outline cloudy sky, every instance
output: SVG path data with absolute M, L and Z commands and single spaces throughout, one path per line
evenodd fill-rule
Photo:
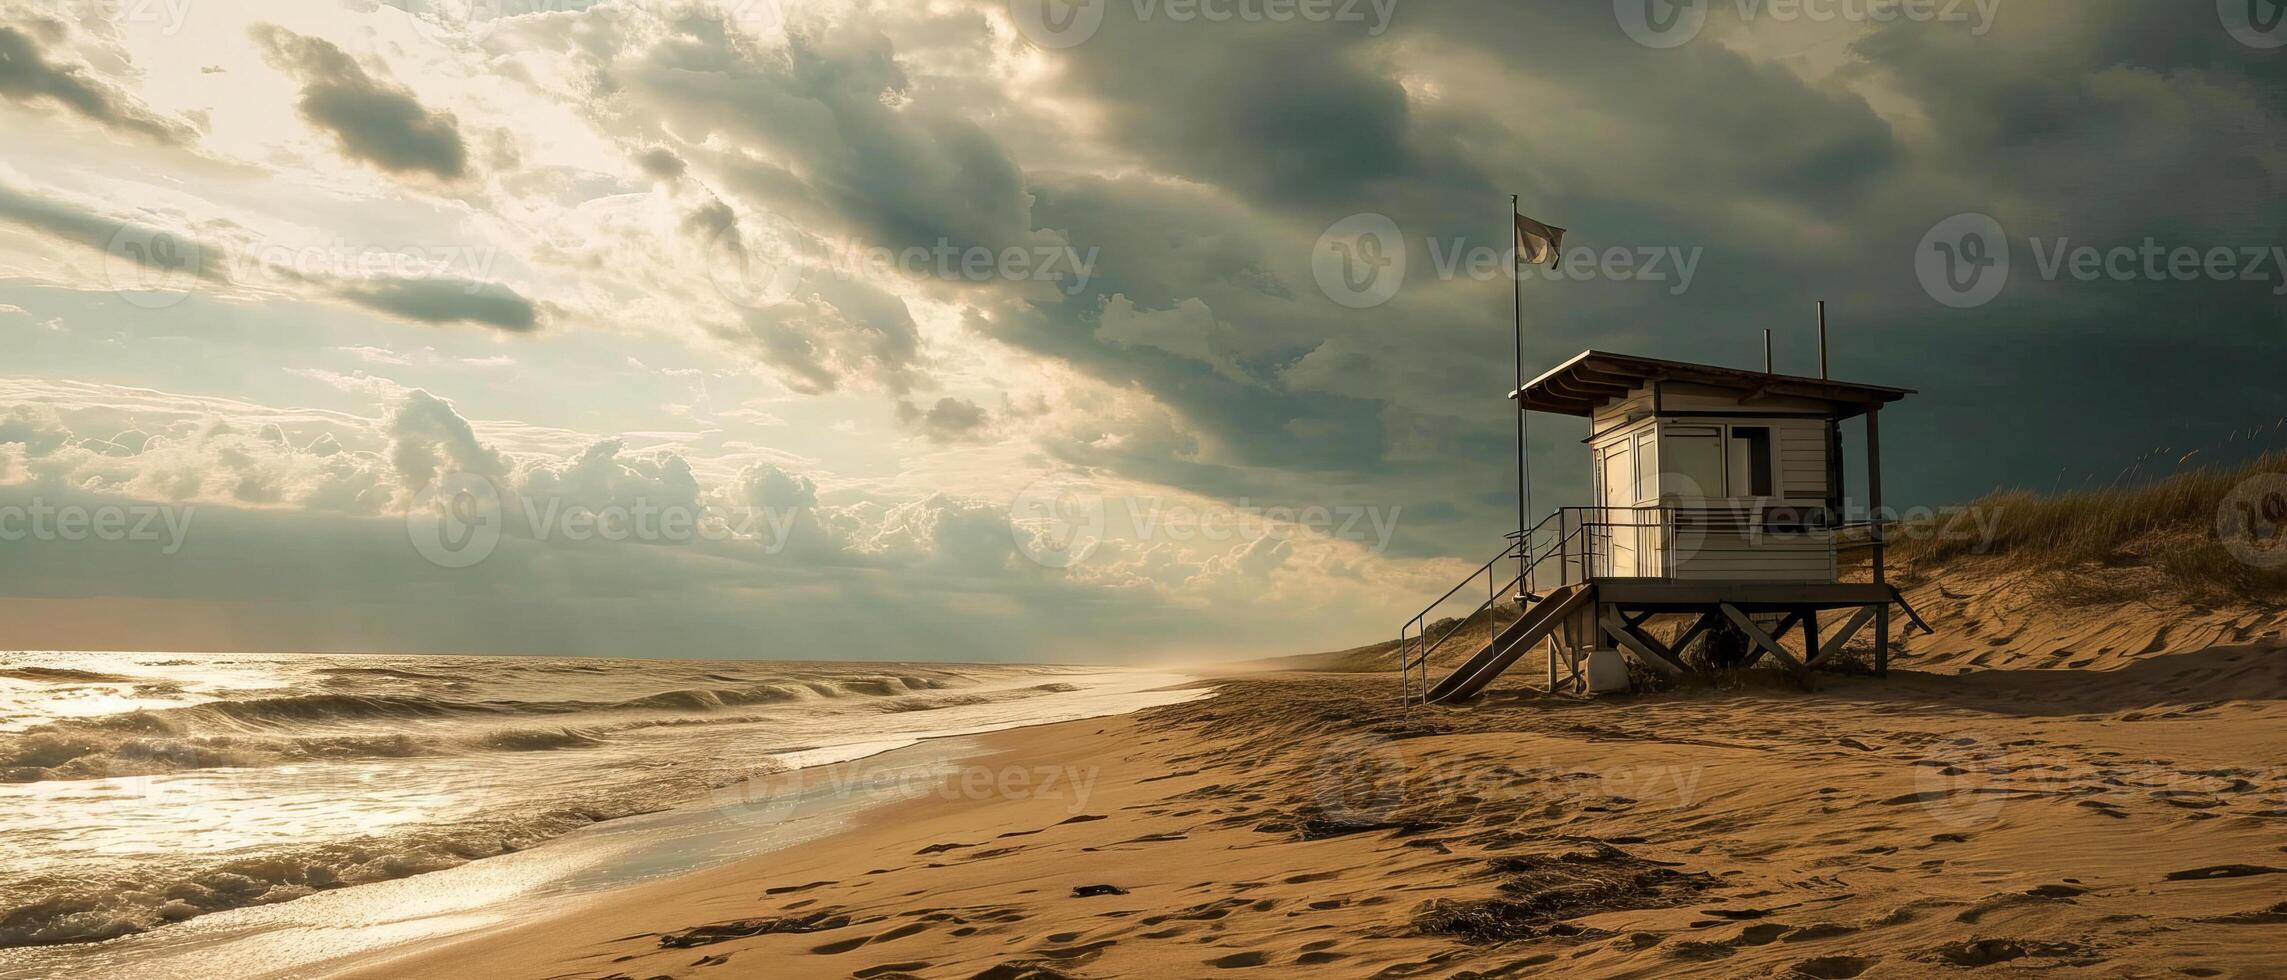
M 14 646 L 107 648 L 460 651 L 597 655 L 1107 660 L 1294 652 L 1374 641 L 1494 550 L 1511 524 L 1507 203 L 1572 232 L 1563 271 L 1522 282 L 1533 370 L 1588 347 L 1752 367 L 1771 328 L 1782 369 L 1813 372 L 1812 301 L 1833 303 L 1836 376 L 1923 391 L 1884 416 L 1892 503 L 1955 504 L 1999 486 L 2074 486 L 2247 453 L 2275 436 L 2287 353 L 2287 25 L 2266 30 L 2264 3 L 2013 0 L 1877 3 L 1161 0 L 144 0 L 0 4 L 0 605 Z M 1536 427 L 1540 503 L 1583 502 L 1581 428 L 1553 419 Z

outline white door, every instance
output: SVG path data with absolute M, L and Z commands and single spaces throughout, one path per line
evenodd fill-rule
M 1599 475 L 1601 511 L 1588 538 L 1599 559 L 1590 574 L 1617 577 L 1637 576 L 1637 537 L 1633 529 L 1625 526 L 1633 521 L 1629 517 L 1637 496 L 1635 440 L 1624 439 L 1604 447 L 1600 458 Z

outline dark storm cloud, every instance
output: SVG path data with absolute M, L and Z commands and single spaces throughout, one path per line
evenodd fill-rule
M 454 115 L 426 109 L 404 88 L 373 77 L 342 49 L 323 39 L 301 35 L 270 25 L 257 26 L 251 33 L 273 65 L 295 77 L 302 86 L 299 109 L 307 122 L 334 135 L 344 154 L 394 173 L 422 173 L 446 180 L 458 180 L 468 172 L 468 151 Z
M 226 281 L 224 254 L 191 238 L 151 226 L 99 214 L 70 203 L 40 197 L 0 184 L 0 218 L 70 243 L 105 252 L 116 259 L 166 273 L 182 272 L 209 281 Z
M 738 35 L 723 33 L 716 22 L 695 14 L 678 22 L 680 32 L 613 78 L 642 94 L 679 138 L 698 144 L 717 131 L 764 155 L 738 154 L 720 162 L 733 186 L 773 208 L 856 229 L 878 244 L 894 247 L 951 245 L 996 247 L 1026 241 L 1032 228 L 1022 172 L 990 134 L 915 89 L 885 36 L 862 20 L 847 20 L 821 33 L 792 35 L 783 54 L 759 51 Z
M 976 439 L 989 423 L 988 413 L 975 403 L 952 397 L 943 397 L 926 409 L 904 401 L 898 403 L 897 415 L 901 424 L 920 432 L 933 442 L 946 443 Z
M 77 65 L 59 64 L 49 58 L 32 31 L 16 25 L 0 25 L 0 96 L 30 105 L 52 104 L 109 127 L 169 144 L 184 144 L 196 139 L 196 132 L 183 123 L 156 114 L 125 93 Z M 60 26 L 42 33 L 53 39 L 61 34 Z
M 1836 299 L 1836 373 L 1925 389 L 1888 419 L 1892 500 L 1956 500 L 1999 484 L 2048 485 L 2061 464 L 2137 455 L 2192 430 L 2224 431 L 2281 414 L 2270 378 L 2287 325 L 2271 283 L 2040 282 L 2027 235 L 2113 246 L 2150 236 L 2199 247 L 2282 242 L 2282 61 L 2236 44 L 2211 19 L 2122 2 L 2011 8 L 1988 36 L 1958 24 L 1907 22 L 1869 28 L 1832 78 L 1710 37 L 1671 51 L 1634 44 L 1603 5 L 1461 3 L 1407 8 L 1386 38 L 1293 25 L 1124 22 L 1120 5 L 1089 44 L 1056 53 L 1073 97 L 1105 111 L 1104 138 L 1196 184 L 1187 192 L 1032 174 L 1036 223 L 1105 250 L 1092 296 L 979 321 L 991 335 L 1150 392 L 1219 444 L 1221 461 L 1063 445 L 1058 455 L 1211 493 L 1308 485 L 1300 476 L 1381 472 L 1371 490 L 1405 502 L 1460 504 L 1448 529 L 1499 527 L 1507 462 L 1508 283 L 1436 280 L 1423 240 L 1459 235 L 1501 246 L 1507 192 L 1523 192 L 1528 213 L 1571 227 L 1578 245 L 1701 249 L 1701 275 L 1686 293 L 1610 281 L 1526 282 L 1529 356 L 1536 370 L 1589 345 L 1737 365 L 1759 360 L 1761 328 L 1778 330 L 1782 368 L 1808 370 L 1811 299 Z M 1362 210 L 1388 214 L 1407 231 L 1412 277 L 1390 305 L 1363 312 L 1328 307 L 1297 262 L 1328 222 Z M 1999 301 L 1972 312 L 1938 306 L 1916 280 L 1913 251 L 1934 222 L 1965 210 L 1995 212 L 2013 233 L 2019 277 Z M 1107 345 L 1095 319 L 1113 296 L 1162 312 L 1197 297 L 1234 328 L 1252 386 L 1157 347 Z M 1565 420 L 1537 420 L 1545 496 L 1578 503 L 1585 469 Z M 2073 434 L 2020 452 L 2027 410 Z M 1453 52 L 1480 59 L 1492 75 L 1440 75 L 1433 59 Z M 1402 81 L 1414 73 L 1437 79 L 1438 98 L 1407 97 Z M 1880 113 L 1860 91 L 1888 91 L 1918 108 Z M 1755 22 L 1728 26 L 1754 42 L 1784 28 Z M 1909 139 L 1890 120 L 1920 115 L 1928 122 Z M 1432 464 L 1445 486 L 1412 478 Z
M 671 180 L 682 177 L 686 170 L 686 165 L 674 152 L 662 147 L 653 147 L 636 155 L 635 161 L 644 172 L 655 178 L 663 180 Z
M 109 263 L 103 268 L 115 288 L 189 289 L 194 280 L 230 284 L 231 252 L 222 245 L 158 227 L 101 214 L 67 202 L 40 197 L 0 184 L 0 220 L 29 228 L 53 238 L 104 253 Z M 541 310 L 508 286 L 450 277 L 381 279 L 348 279 L 307 275 L 274 266 L 269 271 L 295 286 L 315 290 L 358 306 L 422 324 L 473 323 L 514 332 L 534 330 L 541 322 Z M 141 275 L 119 279 L 129 264 L 166 276 L 190 277 L 175 282 Z
M 383 279 L 343 281 L 336 292 L 341 298 L 360 306 L 424 324 L 470 323 L 521 333 L 538 328 L 541 314 L 533 302 L 504 285 L 444 277 L 423 279 Z

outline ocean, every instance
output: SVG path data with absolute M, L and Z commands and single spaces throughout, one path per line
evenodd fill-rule
M 739 850 L 718 840 L 767 831 L 771 774 L 858 759 L 936 738 L 1132 711 L 1201 696 L 1184 675 L 1099 668 L 926 664 L 726 662 L 406 656 L 145 654 L 0 652 L 0 950 L 164 934 L 191 919 L 419 876 L 530 849 L 611 820 L 685 810 L 749 817 L 705 832 L 723 855 Z

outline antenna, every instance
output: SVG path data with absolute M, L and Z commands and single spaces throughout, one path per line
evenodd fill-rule
M 1773 362 L 1772 331 L 1767 328 L 1763 330 L 1764 368 L 1766 374 L 1773 374 Z
M 1817 305 L 1818 352 L 1819 376 L 1821 380 L 1828 380 L 1828 340 L 1826 304 L 1825 300 L 1818 300 Z

